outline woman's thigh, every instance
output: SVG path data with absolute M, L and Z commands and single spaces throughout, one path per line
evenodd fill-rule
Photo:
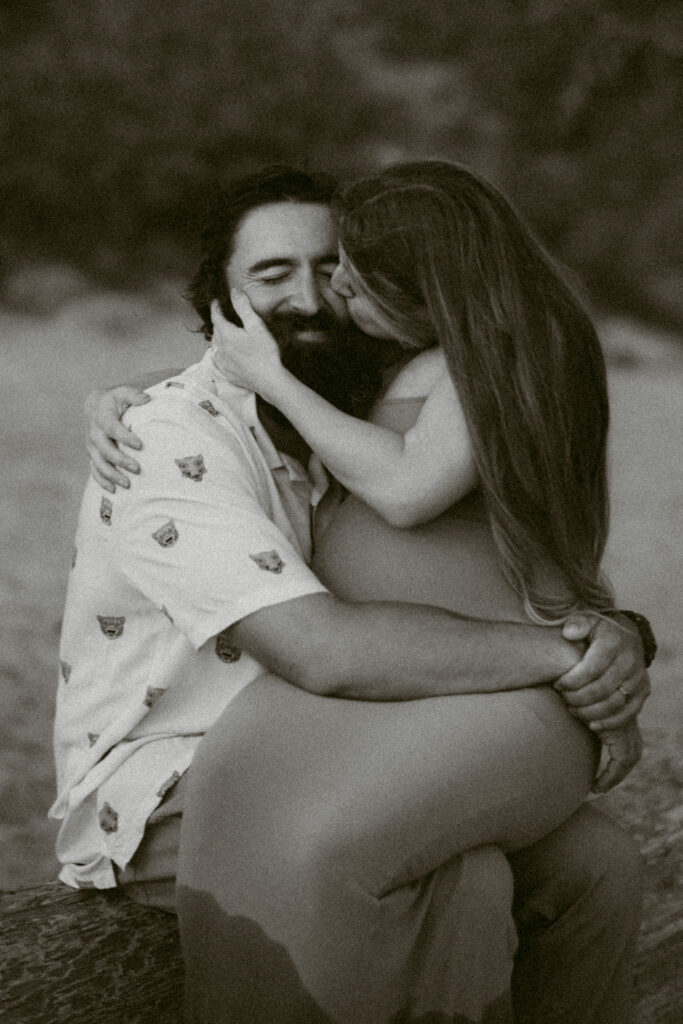
M 559 697 L 547 688 L 483 695 L 463 695 L 402 702 L 363 702 L 320 697 L 301 690 L 271 675 L 252 683 L 238 695 L 203 741 L 191 772 L 195 798 L 188 798 L 188 809 L 203 789 L 211 793 L 216 817 L 228 832 L 236 831 L 243 856 L 261 856 L 262 848 L 279 849 L 284 858 L 308 857 L 311 850 L 377 897 L 429 872 L 464 850 L 492 843 L 510 851 L 531 844 L 556 827 L 576 809 L 589 791 L 595 760 L 594 738 L 566 713 Z

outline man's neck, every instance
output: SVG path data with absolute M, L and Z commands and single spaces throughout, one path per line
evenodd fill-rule
M 256 407 L 259 420 L 271 439 L 277 450 L 298 460 L 302 465 L 307 466 L 311 452 L 311 448 L 296 430 L 277 409 L 256 395 Z M 383 341 L 372 339 L 378 357 L 377 362 L 385 371 L 394 364 L 400 366 L 403 362 L 412 357 L 413 353 L 407 353 L 396 341 Z M 290 366 L 289 368 L 296 374 L 295 370 Z
M 267 402 L 257 395 L 256 400 L 257 413 L 261 424 L 270 437 L 277 450 L 298 460 L 306 468 L 311 453 L 311 449 L 290 423 Z

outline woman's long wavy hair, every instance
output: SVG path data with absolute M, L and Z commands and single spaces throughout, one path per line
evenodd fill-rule
M 608 531 L 606 444 L 609 414 L 604 361 L 593 325 L 550 258 L 497 189 L 456 164 L 432 161 L 399 165 L 345 187 L 335 200 L 343 249 L 364 290 L 378 304 L 404 344 L 412 338 L 419 347 L 436 342 L 443 350 L 465 413 L 490 523 L 507 577 L 524 600 L 529 613 L 536 621 L 558 621 L 577 608 L 604 612 L 613 607 L 613 596 L 599 569 Z

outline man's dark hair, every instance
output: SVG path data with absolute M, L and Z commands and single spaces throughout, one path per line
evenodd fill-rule
M 208 341 L 213 333 L 210 309 L 211 302 L 217 298 L 225 316 L 235 319 L 225 278 L 224 267 L 231 254 L 235 234 L 243 216 L 251 210 L 268 204 L 289 201 L 329 205 L 338 185 L 332 176 L 324 174 L 312 174 L 286 166 L 272 166 L 234 181 L 217 195 L 209 211 L 205 227 L 201 236 L 202 262 L 190 285 L 185 297 L 197 312 L 202 322 L 201 330 Z

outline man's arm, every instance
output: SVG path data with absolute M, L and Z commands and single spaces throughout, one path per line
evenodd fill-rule
M 575 666 L 561 677 L 571 679 L 571 672 L 584 674 L 587 689 L 593 686 L 602 692 L 601 668 L 613 682 L 620 671 L 628 675 L 633 664 L 642 664 L 642 653 L 632 651 L 628 643 L 620 645 L 603 625 L 592 633 L 587 653 L 581 661 L 576 651 L 561 645 L 557 630 L 520 624 L 484 622 L 468 619 L 431 607 L 383 603 L 348 604 L 323 594 L 301 598 L 256 612 L 235 624 L 230 631 L 235 642 L 272 670 L 305 689 L 322 695 L 369 700 L 402 700 L 459 693 L 504 691 L 545 682 L 554 676 L 561 661 L 571 659 Z M 601 768 L 593 785 L 594 792 L 604 792 L 618 784 L 640 759 L 643 744 L 632 707 L 625 725 L 598 732 L 604 751 Z
M 450 694 L 511 690 L 544 683 L 557 678 L 581 659 L 578 647 L 562 638 L 560 630 L 523 624 L 487 622 L 465 618 L 439 608 L 387 602 L 347 603 L 321 592 L 257 610 L 231 627 L 230 639 L 272 671 L 301 688 L 326 696 L 371 700 L 406 700 Z
M 317 693 L 372 700 L 402 700 L 439 695 L 512 689 L 552 681 L 576 665 L 584 648 L 562 638 L 560 630 L 524 624 L 480 622 L 431 607 L 388 602 L 346 603 L 328 593 L 283 531 L 284 520 L 271 506 L 272 477 L 266 467 L 260 468 L 244 455 L 252 435 L 215 411 L 213 416 L 194 395 L 170 390 L 142 408 L 131 411 L 132 424 L 145 442 L 140 454 L 143 472 L 110 502 L 109 526 L 112 550 L 124 575 L 157 607 L 164 607 L 196 648 L 232 624 L 230 641 L 291 683 Z M 202 480 L 189 479 L 179 464 L 189 455 L 202 458 Z M 158 536 L 161 528 L 173 527 L 168 542 Z

